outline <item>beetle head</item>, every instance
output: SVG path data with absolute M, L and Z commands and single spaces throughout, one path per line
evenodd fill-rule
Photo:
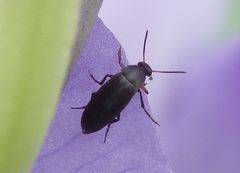
M 143 68 L 147 76 L 151 76 L 152 72 L 152 69 L 151 68 L 147 63 L 143 62 L 139 62 L 138 65 L 139 67 Z

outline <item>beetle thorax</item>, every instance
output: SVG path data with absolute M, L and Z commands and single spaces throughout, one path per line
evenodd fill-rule
M 132 65 L 128 66 L 126 68 L 122 69 L 122 73 L 129 82 L 133 84 L 136 88 L 137 89 L 138 89 L 143 85 L 147 75 L 144 69 L 138 65 Z

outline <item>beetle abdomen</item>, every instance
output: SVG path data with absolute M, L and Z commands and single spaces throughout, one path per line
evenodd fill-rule
M 81 121 L 81 125 L 82 127 L 83 133 L 91 133 L 99 130 L 108 124 L 115 119 L 116 116 L 124 109 L 136 92 L 138 90 L 121 74 L 123 73 L 119 73 L 114 76 L 101 87 L 94 95 L 86 107 L 83 113 Z

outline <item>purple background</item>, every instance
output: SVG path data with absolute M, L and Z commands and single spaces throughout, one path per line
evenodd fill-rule
M 203 49 L 196 54 L 187 55 L 197 57 L 192 61 L 182 62 L 186 67 L 187 73 L 185 79 L 175 79 L 175 83 L 169 90 L 169 102 L 162 112 L 168 117 L 164 121 L 167 123 L 160 132 L 162 138 L 165 139 L 163 148 L 169 158 L 171 158 L 170 162 L 173 167 L 174 172 L 187 173 L 227 173 L 240 172 L 240 167 L 239 163 L 240 159 L 240 125 L 240 60 L 240 36 L 239 39 L 232 40 L 225 44 L 209 52 L 209 49 Z

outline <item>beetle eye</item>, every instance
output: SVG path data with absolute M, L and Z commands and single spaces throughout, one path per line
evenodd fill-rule
M 151 77 L 150 75 L 149 80 L 153 80 L 152 75 Z

